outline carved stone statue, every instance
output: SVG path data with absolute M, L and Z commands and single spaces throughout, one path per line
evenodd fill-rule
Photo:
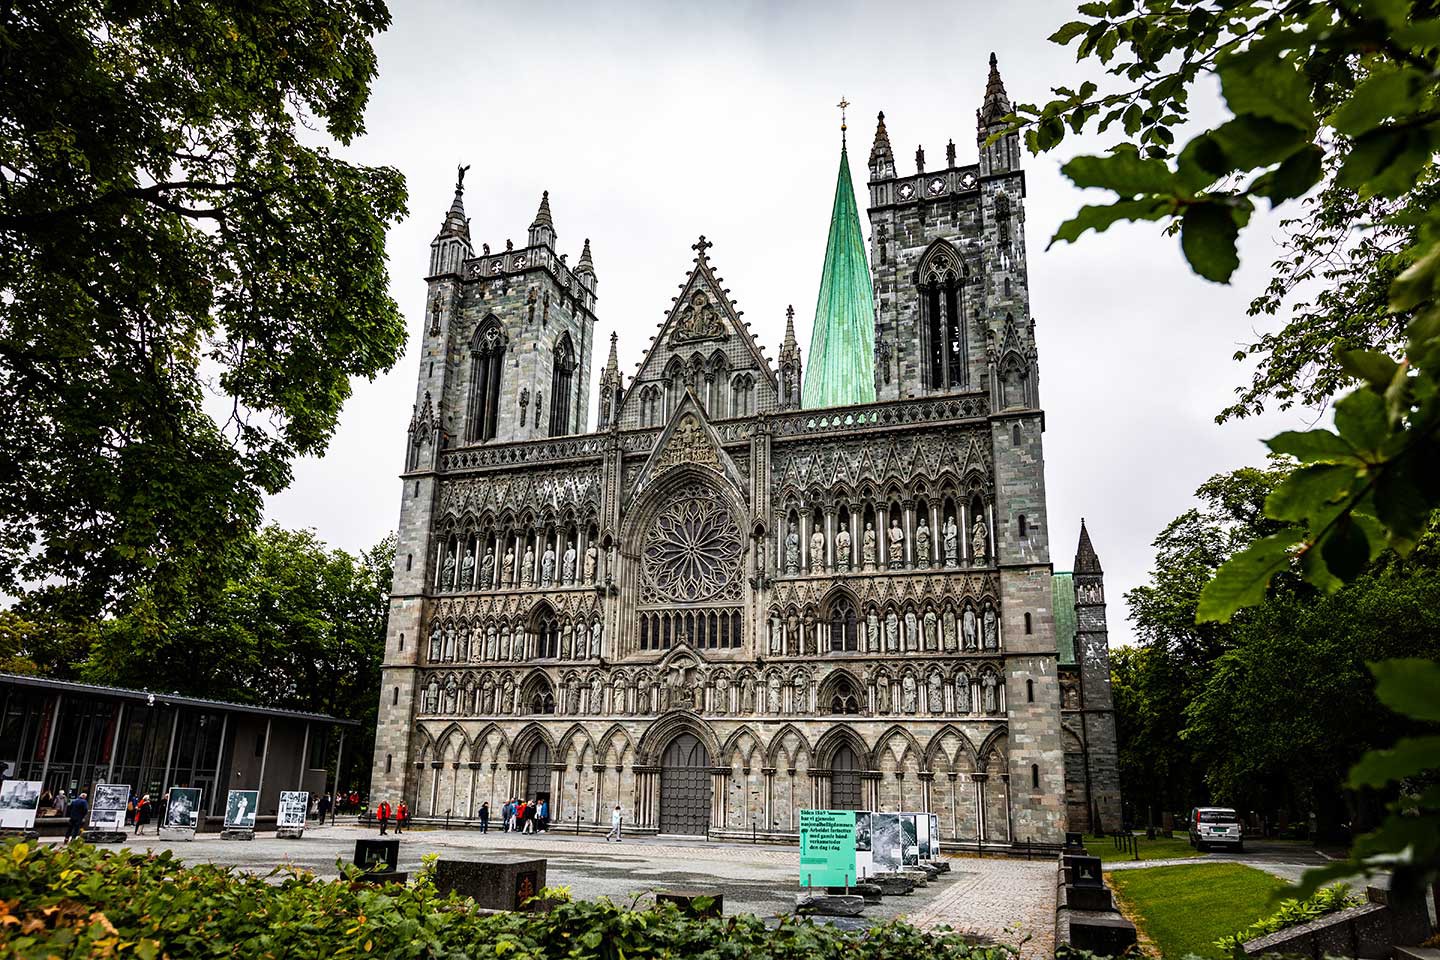
M 572 681 L 567 685 L 566 694 L 566 712 L 571 715 L 576 715 L 580 713 L 580 689 L 578 681 Z
M 589 656 L 593 659 L 599 659 L 602 655 L 602 648 L 603 626 L 600 620 L 597 619 L 591 623 L 590 634 L 590 645 Z
M 554 580 L 556 565 L 556 555 L 554 549 L 547 545 L 542 557 L 542 585 L 549 586 Z
M 643 679 L 637 683 L 636 696 L 636 713 L 642 715 L 650 713 L 650 685 Z
M 943 531 L 945 560 L 946 566 L 956 566 L 958 561 L 958 540 L 959 532 L 955 517 L 952 515 L 947 518 Z
M 851 544 L 851 538 L 848 530 L 842 527 L 836 535 L 836 559 L 838 567 L 845 568 L 850 567 Z
M 915 545 L 917 565 L 924 567 L 929 567 L 931 558 L 931 532 L 923 515 L 919 520 L 919 524 L 915 536 Z
M 513 575 L 515 558 L 513 550 L 507 547 L 506 552 L 502 560 L 502 575 L 501 573 L 502 586 L 507 587 L 513 585 L 514 581 Z
M 778 714 L 782 712 L 782 690 L 781 679 L 778 673 L 772 672 L 768 679 L 767 712 Z
M 931 673 L 928 679 L 928 709 L 931 714 L 941 714 L 945 713 L 943 682 L 939 673 Z
M 927 609 L 924 615 L 924 625 L 923 629 L 924 641 L 924 650 L 933 652 L 939 650 L 938 635 L 938 617 L 933 609 Z
M 892 610 L 887 613 L 885 621 L 885 648 L 887 652 L 899 652 L 900 647 L 899 638 L 899 619 L 896 611 Z
M 808 683 L 802 679 L 798 678 L 793 682 L 792 693 L 795 713 L 801 715 L 808 713 Z
M 559 649 L 559 658 L 563 660 L 567 660 L 571 659 L 573 629 L 571 624 L 567 623 L 562 627 Z
M 741 688 L 741 710 L 747 714 L 753 713 L 755 708 L 755 689 L 753 681 L 747 676 L 743 681 Z
M 913 675 L 907 673 L 902 679 L 902 712 L 909 714 L 914 714 L 918 706 L 918 690 L 916 681 Z
M 974 650 L 978 648 L 978 636 L 977 619 L 973 608 L 967 605 L 964 610 L 962 621 L 963 647 L 967 650 Z
M 533 546 L 527 545 L 521 564 L 521 585 L 525 587 L 533 586 L 534 582 L 535 556 Z
M 493 550 L 487 548 L 481 562 L 480 573 L 480 587 L 483 589 L 492 589 L 494 581 L 494 555 Z
M 781 620 L 777 615 L 769 618 L 769 651 L 771 655 L 781 655 L 783 651 L 783 628 Z
M 997 686 L 999 682 L 993 673 L 986 673 L 981 680 L 983 694 L 984 712 L 990 716 L 998 712 Z
M 790 523 L 785 541 L 785 569 L 787 574 L 794 574 L 798 572 L 800 539 L 794 523 Z
M 604 712 L 604 696 L 603 681 L 601 676 L 598 672 L 591 675 L 589 687 L 589 713 L 598 715 Z
M 485 659 L 491 661 L 499 660 L 498 649 L 498 632 L 493 623 L 488 629 L 486 640 Z
M 802 635 L 803 639 L 803 650 L 806 655 L 813 655 L 816 653 L 817 639 L 817 632 L 814 617 L 807 613 L 804 619 L 803 625 L 804 627 Z
M 876 559 L 876 534 L 871 523 L 867 522 L 862 537 L 862 560 L 865 568 L 869 569 L 874 567 Z
M 441 581 L 442 587 L 449 589 L 455 586 L 454 580 L 456 568 L 456 560 L 454 552 L 448 552 L 444 561 Z
M 983 518 L 977 517 L 972 525 L 971 534 L 971 541 L 973 562 L 977 565 L 982 565 L 988 556 L 987 549 L 988 532 Z
M 957 713 L 969 713 L 971 709 L 970 686 L 969 677 L 962 673 L 956 676 L 954 684 L 955 694 L 955 709 Z
M 721 669 L 716 675 L 714 681 L 714 701 L 712 705 L 712 711 L 719 714 L 728 713 L 730 684 L 729 675 Z
M 496 711 L 495 706 L 495 688 L 487 682 L 483 688 L 481 696 L 484 714 L 494 714 Z
M 994 607 L 987 603 L 983 615 L 983 649 L 998 649 L 998 635 L 997 620 Z
M 810 540 L 810 570 L 815 571 L 822 571 L 827 568 L 825 550 L 826 552 L 825 535 L 821 530 L 817 530 L 812 533 Z
M 888 677 L 881 675 L 876 682 L 876 707 L 878 712 L 882 714 L 888 714 L 890 707 L 890 681 Z
M 526 642 L 525 633 L 521 630 L 517 628 L 512 635 L 511 654 L 510 658 L 512 662 L 518 662 L 524 659 Z
M 787 619 L 786 652 L 791 655 L 797 655 L 801 654 L 800 621 L 798 615 L 792 612 Z
M 595 579 L 596 566 L 598 559 L 598 550 L 593 544 L 589 544 L 585 553 L 583 563 L 583 572 L 584 582 L 588 584 L 593 583 Z
M 562 563 L 562 578 L 564 583 L 569 584 L 574 582 L 577 557 L 577 552 L 573 543 L 569 543 L 564 551 Z
M 881 643 L 880 624 L 878 614 L 875 606 L 871 605 L 866 617 L 866 652 L 879 652 Z
M 474 583 L 474 574 L 475 560 L 472 552 L 467 551 L 464 556 L 461 567 L 461 573 L 459 586 L 463 589 L 468 589 L 472 587 Z
M 920 641 L 918 625 L 918 619 L 914 611 L 907 611 L 905 615 L 905 650 L 910 651 L 918 651 L 920 647 Z
M 941 632 L 943 649 L 947 652 L 954 652 L 958 649 L 957 622 L 953 608 L 947 607 L 942 617 Z
M 904 542 L 905 536 L 898 518 L 891 520 L 891 525 L 887 535 L 889 556 L 889 568 L 898 569 L 904 567 Z

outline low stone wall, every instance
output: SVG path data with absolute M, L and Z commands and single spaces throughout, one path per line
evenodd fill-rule
M 1393 947 L 1418 944 L 1433 934 L 1429 901 L 1434 894 L 1403 900 L 1396 897 L 1384 886 L 1371 886 L 1367 888 L 1367 902 L 1245 943 L 1242 948 L 1247 956 L 1278 954 L 1313 957 L 1317 960 L 1327 956 L 1383 959 L 1391 956 Z

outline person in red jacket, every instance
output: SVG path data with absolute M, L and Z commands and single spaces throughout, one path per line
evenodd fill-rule
M 407 825 L 408 817 L 408 810 L 406 805 L 403 800 L 399 804 L 396 812 L 395 829 L 395 834 L 400 834 L 403 827 Z
M 387 826 L 390 815 L 390 806 L 387 801 L 382 801 L 377 808 L 377 818 L 379 822 L 380 828 L 379 832 L 382 836 L 386 834 Z

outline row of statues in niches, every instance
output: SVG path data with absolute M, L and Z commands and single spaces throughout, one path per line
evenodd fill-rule
M 594 543 L 587 544 L 582 552 L 574 540 L 554 543 L 547 538 L 538 553 L 533 537 L 516 538 L 524 543 L 505 542 L 503 555 L 497 566 L 495 545 L 488 543 L 476 566 L 477 538 L 469 537 L 465 545 L 455 542 L 447 546 L 436 585 L 441 591 L 452 591 L 590 585 L 595 583 L 601 554 Z M 523 549 L 517 566 L 516 549 Z
M 984 566 L 990 558 L 990 536 L 985 517 L 977 515 L 970 526 L 969 544 L 962 544 L 960 526 L 954 515 L 947 516 L 941 527 L 938 544 L 925 515 L 917 517 L 914 533 L 908 537 L 900 517 L 891 517 L 883 541 L 870 520 L 865 521 L 860 537 L 859 569 L 929 569 L 935 567 Z M 833 535 L 827 533 L 826 524 L 816 524 L 808 539 L 808 548 L 796 521 L 788 521 L 784 543 L 783 572 L 788 575 L 837 569 L 851 569 L 854 564 L 853 537 L 846 524 L 837 522 Z

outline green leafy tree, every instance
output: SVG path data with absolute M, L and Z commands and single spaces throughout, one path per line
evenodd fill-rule
M 67 587 L 66 611 L 94 616 L 135 605 L 139 615 L 160 617 L 212 583 L 232 549 L 259 523 L 263 496 L 287 486 L 294 457 L 323 453 L 354 377 L 372 377 L 392 366 L 404 348 L 404 324 L 387 288 L 384 233 L 404 213 L 405 187 L 397 170 L 349 164 L 316 143 L 319 132 L 344 145 L 359 136 L 376 62 L 371 40 L 391 19 L 381 0 L 162 3 L 155 0 L 20 0 L 0 6 L 0 376 L 0 590 L 14 595 L 43 582 Z
M 327 548 L 312 531 L 290 531 L 270 524 L 247 541 L 217 597 L 192 604 L 184 617 L 160 622 L 128 615 L 107 623 L 84 668 L 86 679 L 281 708 L 320 712 L 359 721 L 359 729 L 347 734 L 347 783 L 354 782 L 371 759 L 394 549 L 394 534 L 359 556 Z

